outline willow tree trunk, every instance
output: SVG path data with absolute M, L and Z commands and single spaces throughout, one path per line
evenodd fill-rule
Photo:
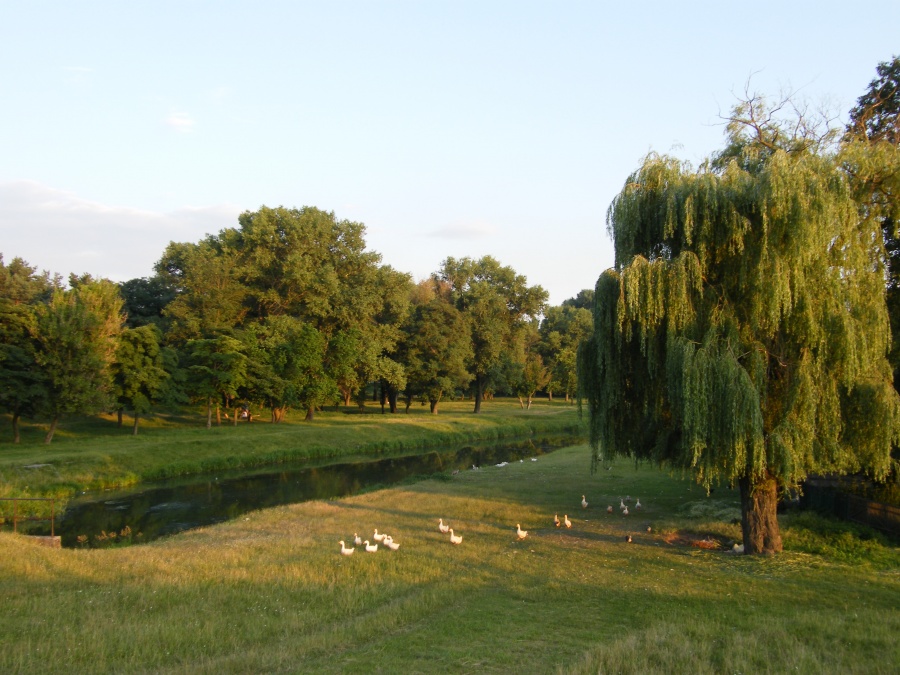
M 120 408 L 117 411 L 117 426 L 121 428 L 123 425 L 123 410 L 124 409 Z
M 139 413 L 136 410 L 133 415 L 133 436 L 139 435 L 138 434 Z
M 211 428 L 212 412 L 212 399 L 213 398 L 209 397 L 207 403 L 207 417 L 206 428 L 209 429 Z
M 307 421 L 312 421 L 314 418 L 315 406 L 313 405 L 309 405 L 305 417 L 306 422 Z
M 20 413 L 17 411 L 13 412 L 12 421 L 13 434 L 14 438 L 13 440 L 14 444 L 20 443 L 20 435 L 18 421 L 19 423 Z
M 741 522 L 745 554 L 772 554 L 781 552 L 783 547 L 777 517 L 778 486 L 776 480 L 770 473 L 753 483 L 749 477 L 741 478 L 739 482 L 742 514 Z

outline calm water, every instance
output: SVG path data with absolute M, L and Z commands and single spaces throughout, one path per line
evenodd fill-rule
M 326 499 L 352 495 L 375 487 L 392 485 L 415 477 L 453 470 L 471 470 L 472 465 L 485 466 L 522 459 L 526 460 L 578 441 L 574 438 L 566 437 L 488 447 L 465 447 L 460 449 L 435 451 L 419 455 L 317 466 L 294 464 L 251 474 L 236 475 L 220 474 L 142 486 L 134 491 L 97 493 L 71 501 L 63 515 L 56 522 L 56 534 L 61 535 L 63 546 L 76 547 L 78 535 L 86 535 L 93 545 L 95 536 L 103 532 L 119 532 L 127 526 L 131 529 L 135 541 L 144 542 L 193 528 L 229 520 L 252 510 L 317 499 Z M 29 528 L 33 534 L 50 533 L 48 525 Z

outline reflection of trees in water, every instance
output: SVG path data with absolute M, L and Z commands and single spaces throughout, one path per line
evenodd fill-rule
M 205 477 L 201 480 L 145 489 L 140 492 L 111 495 L 105 499 L 70 504 L 62 518 L 57 519 L 56 533 L 61 535 L 64 546 L 75 547 L 78 535 L 87 535 L 90 540 L 101 532 L 117 532 L 128 526 L 138 537 L 134 541 L 147 541 L 193 528 L 236 518 L 250 511 L 316 499 L 327 499 L 355 494 L 374 487 L 387 486 L 412 478 L 447 471 L 492 465 L 537 455 L 571 444 L 577 440 L 569 436 L 493 446 L 468 446 L 456 450 L 434 451 L 418 455 L 296 469 L 281 469 L 273 473 L 221 478 Z

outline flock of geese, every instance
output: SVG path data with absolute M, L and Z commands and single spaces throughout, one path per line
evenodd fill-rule
M 389 535 L 379 532 L 376 527 L 372 539 L 377 543 L 371 544 L 369 540 L 362 540 L 358 533 L 354 533 L 354 547 L 348 548 L 343 540 L 339 541 L 341 554 L 347 556 L 352 555 L 357 547 L 364 546 L 366 552 L 376 553 L 380 543 L 385 547 L 393 551 L 399 550 L 400 544 Z M 443 534 L 449 534 L 449 540 L 451 544 L 458 545 L 462 543 L 463 539 L 462 535 L 455 534 L 453 529 L 439 517 L 438 530 Z M 561 522 L 556 513 L 553 520 L 555 527 L 565 526 L 568 530 L 573 526 L 568 514 L 564 514 L 564 518 Z M 631 503 L 631 496 L 620 498 L 620 510 L 623 516 L 629 516 L 629 510 L 627 502 Z M 517 540 L 522 542 L 528 535 L 528 531 L 521 528 L 521 524 L 517 522 L 516 531 Z M 582 495 L 581 505 L 583 509 L 588 509 L 587 495 Z M 643 508 L 639 498 L 633 506 L 637 512 Z M 607 505 L 607 513 L 614 513 L 613 505 Z M 632 542 L 632 536 L 627 534 L 626 539 L 628 543 Z M 648 532 L 652 529 L 648 527 Z

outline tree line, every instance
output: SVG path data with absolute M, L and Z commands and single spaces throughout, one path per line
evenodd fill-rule
M 393 413 L 418 401 L 435 413 L 444 398 L 471 394 L 476 414 L 494 393 L 517 396 L 527 408 L 538 391 L 572 400 L 577 390 L 577 347 L 591 331 L 591 290 L 556 307 L 547 307 L 547 293 L 492 257 L 446 259 L 431 277 L 415 284 L 409 275 L 382 264 L 380 254 L 365 249 L 364 226 L 311 206 L 297 209 L 263 207 L 240 215 L 237 225 L 193 243 L 169 243 L 155 267 L 155 276 L 120 283 L 72 274 L 66 283 L 16 257 L 7 265 L 0 255 L 0 407 L 11 415 L 14 441 L 18 443 L 20 418 L 45 419 L 50 422 L 45 441 L 49 444 L 62 415 L 114 411 L 131 413 L 135 435 L 140 417 L 155 407 L 205 403 L 207 424 L 221 423 L 223 408 L 236 424 L 242 406 L 266 409 L 273 424 L 282 421 L 289 409 L 301 410 L 309 421 L 322 406 L 338 403 L 362 406 L 371 394 Z

